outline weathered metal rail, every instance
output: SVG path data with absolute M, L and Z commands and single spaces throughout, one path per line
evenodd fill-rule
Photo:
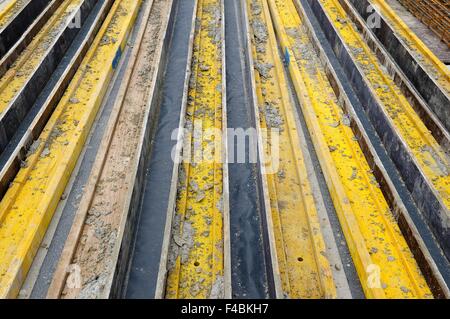
M 136 213 L 136 226 L 131 243 L 132 257 L 130 261 L 125 283 L 123 297 L 130 298 L 155 298 L 156 291 L 158 284 L 158 271 L 165 257 L 163 244 L 166 237 L 165 227 L 167 219 L 171 216 L 167 212 L 175 164 L 172 157 L 172 153 L 178 142 L 173 140 L 181 121 L 185 114 L 185 109 L 190 72 L 193 49 L 193 42 L 195 29 L 197 1 L 176 1 L 173 10 L 174 15 L 169 44 L 167 48 L 167 63 L 163 71 L 164 75 L 161 80 L 162 84 L 158 106 L 159 113 L 155 122 L 154 135 L 143 142 L 143 147 L 140 155 L 142 159 L 137 174 L 139 178 L 135 181 L 132 208 L 131 214 Z
M 273 237 L 269 233 L 268 220 L 264 202 L 263 176 L 261 168 L 261 160 L 258 154 L 258 141 L 256 137 L 256 115 L 259 111 L 254 82 L 253 59 L 252 44 L 253 34 L 250 29 L 247 1 L 225 1 L 226 28 L 227 98 L 227 116 L 228 128 L 235 133 L 228 135 L 230 206 L 230 233 L 234 235 L 230 237 L 232 298 L 275 298 L 277 294 L 276 280 L 273 268 L 273 256 L 274 244 Z
M 322 24 L 328 39 L 332 46 L 337 57 L 357 95 L 364 106 L 369 118 L 401 175 L 417 206 L 421 210 L 447 257 L 449 253 L 449 229 L 447 225 L 450 218 L 449 207 L 450 194 L 448 186 L 450 178 L 449 171 L 449 159 L 445 148 L 440 145 L 432 135 L 396 84 L 394 83 L 356 29 L 346 17 L 345 11 L 337 1 L 308 1 L 316 17 Z
M 421 269 L 435 297 L 449 297 L 449 284 L 450 266 L 423 215 L 417 207 L 393 162 L 382 145 L 381 139 L 377 134 L 366 113 L 364 108 L 355 91 L 358 87 L 352 88 L 345 73 L 326 36 L 307 1 L 294 2 L 298 12 L 306 23 L 309 36 L 321 61 L 327 76 L 336 94 L 341 100 L 344 113 L 349 115 L 351 120 L 351 127 L 381 189 L 397 221 L 401 231 Z
M 24 118 L 23 122 L 18 124 L 17 132 L 13 135 L 11 139 L 0 156 L 0 192 L 3 196 L 9 185 L 25 162 L 28 151 L 34 140 L 38 138 L 56 106 L 63 95 L 72 78 L 79 67 L 82 61 L 93 41 L 112 5 L 113 0 L 108 0 L 97 4 L 97 8 L 94 8 L 90 17 L 91 20 L 89 25 L 86 24 L 74 40 L 80 39 L 82 40 L 72 44 L 77 46 L 72 52 L 68 52 L 65 57 L 68 61 L 62 69 L 53 73 L 52 78 L 56 76 L 55 80 L 49 82 L 43 90 L 49 90 L 49 94 L 41 94 L 34 103 L 29 112 Z
M 68 0 L 62 3 L 25 50 L 20 55 L 3 76 L 0 80 L 0 93 L 2 98 L 0 102 L 0 150 L 5 166 L 1 167 L 0 194 L 4 195 L 21 162 L 25 157 L 25 150 L 32 141 L 28 138 L 17 145 L 10 145 L 19 128 L 37 99 L 66 53 L 72 42 L 78 33 L 83 23 L 87 18 L 96 1 L 91 0 L 76 0 L 70 1 Z M 61 97 L 67 78 L 62 77 L 61 88 L 55 87 L 54 99 L 50 101 L 49 106 L 43 108 L 42 112 L 48 116 L 55 104 Z M 77 29 L 71 26 L 72 20 L 76 15 L 80 15 L 80 25 Z M 78 55 L 82 57 L 81 53 L 85 53 L 86 45 L 90 44 L 90 37 L 86 37 L 88 41 L 81 48 Z M 13 149 L 18 149 L 11 154 L 5 155 L 3 153 L 8 146 Z M 38 130 L 33 126 L 29 128 L 34 135 L 39 134 L 43 122 Z M 71 76 L 77 67 L 77 60 L 75 59 L 72 70 L 66 74 Z M 110 8 L 111 1 L 104 1 L 110 5 L 105 5 L 104 11 Z M 37 122 L 42 120 L 37 116 Z
M 272 232 L 276 251 L 272 252 L 277 263 L 273 268 L 280 285 L 277 297 L 302 298 L 336 298 L 337 294 L 319 220 L 317 208 L 305 164 L 304 155 L 300 145 L 294 111 L 290 96 L 282 62 L 280 57 L 268 6 L 264 1 L 247 1 L 252 35 L 252 48 L 255 70 L 255 81 L 257 100 L 255 111 L 260 139 L 260 151 L 266 199 L 266 211 L 270 220 L 268 232 Z
M 135 41 L 139 44 L 133 48 L 115 105 L 109 119 L 107 131 L 104 136 L 88 183 L 84 190 L 84 195 L 75 215 L 75 219 L 64 248 L 47 295 L 48 298 L 102 298 L 122 296 L 128 267 L 132 240 L 137 218 L 135 204 L 140 195 L 134 186 L 140 179 L 137 173 L 148 150 L 155 115 L 158 108 L 158 91 L 165 62 L 166 50 L 170 36 L 169 26 L 173 21 L 173 1 L 154 0 L 144 2 L 140 25 L 136 27 L 138 31 Z M 70 287 L 70 271 L 74 264 L 79 266 L 80 274 L 83 279 L 81 287 Z M 102 236 L 92 236 L 92 234 L 102 234 Z
M 90 129 L 124 46 L 135 17 L 139 8 L 139 2 L 123 0 L 114 3 L 92 46 L 78 69 L 65 93 L 27 157 L 26 163 L 20 170 L 0 203 L 0 224 L 0 297 L 12 297 L 16 296 L 27 273 L 34 256 L 64 190 Z
M 450 47 L 450 8 L 448 2 L 445 0 L 423 0 L 419 1 L 407 0 L 399 0 L 401 4 L 405 6 L 411 13 L 424 23 L 439 36 L 440 39 Z
M 375 0 L 364 0 L 360 1 L 352 0 L 339 1 L 348 14 L 350 19 L 355 22 L 358 28 L 362 29 L 369 46 L 375 51 L 382 64 L 385 59 L 382 49 L 376 48 L 381 45 L 392 58 L 403 74 L 399 74 L 389 65 L 388 70 L 395 73 L 392 77 L 429 128 L 437 140 L 441 143 L 441 138 L 429 120 L 436 117 L 449 134 L 450 128 L 450 111 L 448 107 L 450 100 L 450 73 L 448 69 L 399 17 L 385 1 Z M 411 100 L 411 96 L 418 93 L 426 104 L 425 108 L 417 107 L 417 103 Z M 406 77 L 415 90 L 410 93 L 405 92 L 405 82 L 401 77 Z M 359 20 L 356 15 L 361 16 Z M 430 114 L 429 110 L 435 114 Z M 376 38 L 375 42 L 372 37 Z
M 41 11 L 48 12 L 50 15 L 53 8 L 63 1 L 51 1 L 55 4 L 47 7 L 51 0 L 12 0 L 5 4 L 5 5 L 0 12 L 0 59 L 2 59 L 7 52 L 16 44 L 30 26 L 34 24 L 34 21 L 37 17 L 37 24 L 40 24 L 46 21 L 41 18 L 43 17 L 49 18 L 48 14 L 41 15 Z M 29 36 L 24 36 L 29 39 Z
M 382 0 L 247 0 L 230 5 L 224 0 L 143 0 L 80 0 L 10 1 L 0 9 L 0 260 L 0 298 L 14 298 L 18 294 L 60 201 L 68 192 L 69 181 L 104 99 L 108 95 L 107 125 L 98 147 L 89 156 L 95 156 L 79 205 L 69 212 L 74 216 L 70 229 L 63 224 L 64 248 L 58 247 L 58 262 L 53 257 L 52 283 L 43 286 L 48 298 L 120 298 L 124 297 L 187 298 L 275 297 L 280 298 L 348 298 L 353 292 L 371 298 L 450 298 L 450 158 L 449 107 L 450 78 L 448 70 Z M 230 126 L 242 130 L 245 138 L 229 141 Z M 134 41 L 125 51 L 127 58 L 119 65 L 129 38 Z M 319 162 L 315 168 L 310 157 L 315 150 Z M 243 156 L 247 164 L 236 166 L 234 161 Z M 320 169 L 324 179 L 319 186 L 316 174 Z M 346 238 L 338 244 L 335 235 Z M 345 254 L 350 261 L 341 264 Z

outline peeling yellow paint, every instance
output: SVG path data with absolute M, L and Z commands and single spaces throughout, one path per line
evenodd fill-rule
M 24 6 L 27 2 L 26 0 L 8 0 L 8 2 L 4 4 L 0 11 L 0 30 L 4 29 L 12 20 L 16 15 Z
M 279 163 L 278 170 L 272 174 L 266 174 L 269 192 L 276 244 L 277 257 L 280 271 L 283 290 L 286 296 L 290 298 L 336 298 L 336 290 L 329 262 L 326 255 L 326 249 L 320 225 L 316 206 L 304 161 L 304 155 L 301 149 L 293 106 L 290 99 L 282 62 L 280 57 L 267 3 L 260 0 L 247 0 L 251 28 L 253 33 L 252 42 L 254 59 L 257 71 L 255 75 L 259 109 L 260 127 L 265 130 L 276 130 L 267 132 L 268 140 L 264 145 L 267 158 L 279 157 Z M 279 134 L 279 148 L 275 149 L 279 154 L 271 154 L 272 134 Z M 262 71 L 263 66 L 267 69 Z
M 169 251 L 169 271 L 166 290 L 166 298 L 218 298 L 223 296 L 224 276 L 223 186 L 223 168 L 221 163 L 222 145 L 222 138 L 220 134 L 214 134 L 214 129 L 217 133 L 222 133 L 222 84 L 223 78 L 222 53 L 222 0 L 198 0 L 197 18 L 192 61 L 192 72 L 190 80 L 188 105 L 186 111 L 186 134 L 183 155 L 191 155 L 191 161 L 186 161 L 180 164 L 176 208 L 173 225 L 171 244 Z M 198 129 L 194 134 L 194 127 Z
M 371 298 L 418 298 L 433 297 L 415 260 L 405 241 L 370 168 L 349 125 L 351 120 L 343 111 L 310 40 L 300 17 L 292 1 L 266 0 L 270 5 L 273 20 L 282 49 L 287 50 L 290 56 L 289 71 L 318 156 L 342 227 L 366 297 Z

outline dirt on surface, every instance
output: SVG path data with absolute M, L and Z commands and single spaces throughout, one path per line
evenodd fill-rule
M 169 6 L 166 0 L 155 0 L 150 13 L 140 49 L 131 75 L 131 79 L 123 101 L 123 105 L 117 120 L 116 126 L 106 158 L 81 234 L 72 262 L 80 267 L 82 280 L 82 289 L 71 289 L 66 286 L 63 291 L 62 298 L 99 298 L 104 297 L 105 291 L 110 283 L 108 282 L 115 268 L 115 254 L 121 244 L 118 235 L 121 221 L 124 217 L 127 195 L 132 187 L 129 176 L 136 157 L 146 110 L 150 107 L 148 100 L 152 93 L 151 90 L 155 75 L 156 52 L 162 43 L 163 29 Z M 114 41 L 109 38 L 101 41 Z
M 46 56 L 48 51 L 53 47 L 55 43 L 61 36 L 68 24 L 69 18 L 79 7 L 74 0 L 66 0 L 57 10 L 50 20 L 44 26 L 40 32 L 36 35 L 31 43 L 25 48 L 0 80 L 0 94 L 2 98 L 0 101 L 0 108 L 4 111 L 11 105 L 11 101 L 21 93 L 25 84 L 43 61 Z M 27 1 L 17 1 L 12 10 L 17 10 L 16 14 Z M 4 19 L 0 18 L 0 29 L 3 29 L 1 24 Z
M 18 0 L 17 2 L 16 0 L 12 7 L 5 12 L 1 17 L 0 15 L 0 29 L 2 29 L 7 26 L 7 25 L 11 20 L 13 18 L 19 13 L 30 0 Z M 0 10 L 2 10 L 8 6 L 10 1 L 0 1 Z

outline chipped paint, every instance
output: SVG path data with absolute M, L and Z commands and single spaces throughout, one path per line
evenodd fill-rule
M 346 125 L 334 125 L 342 121 L 344 113 L 309 38 L 304 25 L 292 1 L 268 0 L 279 40 L 283 49 L 287 48 L 291 53 L 291 61 L 289 71 L 319 158 L 330 192 L 366 297 L 371 298 L 428 298 L 433 297 L 416 262 L 404 239 L 383 195 L 377 184 L 372 182 L 375 178 L 350 127 Z M 407 287 L 407 291 L 400 288 Z M 329 10 L 335 11 L 336 7 Z

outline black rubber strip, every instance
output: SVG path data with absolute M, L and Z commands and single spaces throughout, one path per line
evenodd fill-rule
M 167 65 L 163 82 L 161 101 L 155 136 L 149 143 L 153 143 L 149 161 L 142 170 L 143 190 L 142 199 L 133 242 L 134 248 L 132 254 L 128 277 L 124 293 L 125 298 L 154 298 L 158 275 L 166 221 L 166 217 L 174 163 L 171 156 L 172 149 L 177 142 L 170 139 L 172 133 L 179 125 L 188 52 L 190 32 L 195 1 L 177 1 L 172 37 L 168 50 Z

